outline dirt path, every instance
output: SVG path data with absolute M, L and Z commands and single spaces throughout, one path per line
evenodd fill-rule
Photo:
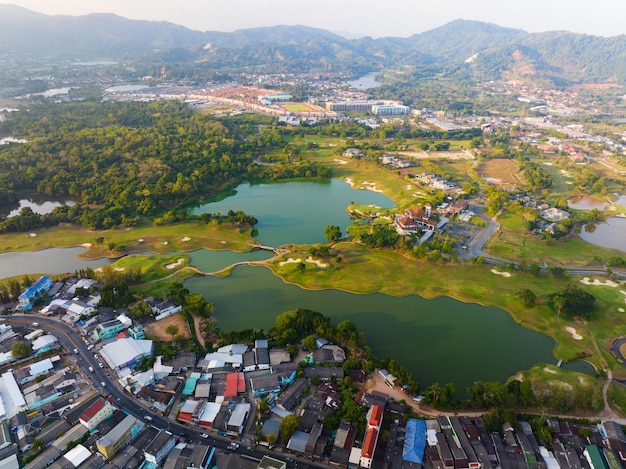
M 196 336 L 200 344 L 204 349 L 205 345 L 205 342 L 203 337 L 201 333 L 200 324 L 202 320 L 202 318 L 201 318 L 196 315 L 192 313 L 192 317 L 194 322 L 194 327 Z

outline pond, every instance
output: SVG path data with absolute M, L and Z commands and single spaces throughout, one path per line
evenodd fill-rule
M 33 212 L 39 214 L 47 214 L 52 212 L 57 207 L 64 205 L 76 205 L 77 201 L 70 198 L 51 200 L 49 196 L 34 194 L 27 198 L 21 199 L 17 202 L 13 204 L 0 205 L 0 215 L 6 216 L 7 218 L 19 215 L 21 208 L 30 207 Z
M 626 252 L 626 217 L 611 217 L 604 223 L 584 225 L 580 233 L 581 238 L 592 244 L 608 248 L 618 249 Z
M 327 242 L 323 231 L 327 225 L 340 226 L 344 235 L 351 221 L 345 208 L 353 201 L 358 204 L 371 204 L 384 208 L 393 208 L 394 202 L 383 194 L 371 191 L 352 189 L 347 183 L 334 179 L 329 182 L 317 182 L 305 181 L 255 185 L 243 184 L 237 187 L 235 195 L 218 202 L 209 203 L 193 209 L 193 214 L 210 213 L 226 213 L 230 210 L 239 211 L 254 215 L 260 222 L 255 226 L 259 233 L 257 240 L 262 244 L 275 247 L 289 243 L 308 244 Z
M 95 260 L 83 260 L 76 257 L 87 249 L 83 247 L 74 247 L 72 248 L 52 248 L 39 251 L 27 252 L 8 252 L 0 254 L 0 279 L 12 276 L 36 273 L 59 274 L 73 272 L 78 269 L 83 269 L 89 267 L 96 268 L 113 262 L 107 258 L 103 258 Z
M 610 204 L 608 202 L 584 195 L 579 195 L 571 198 L 567 200 L 567 204 L 569 208 L 580 210 L 590 210 L 594 209 L 603 210 Z
M 250 328 L 270 328 L 279 313 L 298 308 L 307 308 L 331 317 L 334 324 L 346 319 L 353 321 L 366 336 L 367 342 L 377 356 L 394 358 L 413 372 L 422 389 L 432 383 L 454 383 L 459 394 L 464 395 L 465 388 L 477 380 L 504 380 L 521 369 L 526 369 L 537 363 L 557 363 L 552 354 L 555 342 L 550 338 L 517 325 L 506 311 L 457 301 L 450 298 L 427 300 L 418 296 L 396 297 L 380 294 L 359 295 L 336 290 L 311 291 L 285 283 L 266 267 L 237 267 L 228 278 L 196 277 L 187 280 L 184 285 L 193 293 L 200 293 L 216 306 L 214 316 L 223 330 Z

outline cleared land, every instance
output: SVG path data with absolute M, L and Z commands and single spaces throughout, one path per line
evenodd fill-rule
M 504 187 L 522 187 L 525 183 L 522 173 L 515 162 L 509 159 L 487 159 L 479 165 L 478 174 L 488 182 L 492 184 Z
M 180 313 L 178 313 L 158 321 L 156 321 L 144 327 L 146 335 L 156 338 L 156 340 L 165 341 L 172 341 L 172 335 L 166 332 L 166 328 L 171 325 L 175 325 L 179 331 L 176 336 L 184 336 L 186 339 L 191 338 L 191 333 L 187 322 Z
M 279 107 L 289 112 L 323 112 L 324 110 L 316 106 L 310 105 L 306 103 L 296 102 L 292 103 L 282 103 L 278 104 Z

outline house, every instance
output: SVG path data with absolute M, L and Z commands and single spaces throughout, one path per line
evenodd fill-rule
M 155 465 L 160 464 L 174 447 L 176 443 L 174 436 L 169 432 L 161 429 L 148 445 L 143 451 L 145 460 L 146 461 Z
M 182 311 L 182 305 L 176 305 L 170 301 L 166 300 L 157 304 L 151 307 L 155 318 L 158 321 L 178 312 Z
M 273 393 L 277 393 L 280 391 L 280 387 L 278 374 L 267 374 L 265 375 L 255 376 L 250 378 L 250 383 L 253 393 L 254 397 L 262 397 L 268 394 Z
M 111 403 L 107 400 L 100 398 L 82 413 L 79 418 L 79 422 L 87 428 L 91 433 L 98 425 L 98 424 L 112 416 L 115 409 L 113 407 Z
M 252 406 L 248 403 L 238 403 L 235 407 L 228 421 L 227 426 L 227 430 L 234 433 L 241 434 L 243 430 L 245 422 L 249 415 Z
M 92 333 L 92 339 L 95 341 L 100 341 L 109 339 L 116 336 L 117 334 L 125 329 L 125 327 L 123 323 L 117 319 L 113 319 L 115 320 L 108 321 L 98 324 Z
M 98 451 L 106 458 L 111 460 L 119 450 L 132 440 L 144 428 L 144 424 L 131 415 L 127 415 L 122 422 L 117 425 L 105 435 L 99 438 L 96 443 Z
M 22 310 L 27 310 L 31 309 L 35 301 L 45 295 L 52 287 L 52 283 L 49 276 L 42 276 L 32 285 L 25 290 L 19 297 L 19 304 L 18 308 Z

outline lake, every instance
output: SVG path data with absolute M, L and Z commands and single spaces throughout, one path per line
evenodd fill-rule
M 454 382 L 460 393 L 475 380 L 504 380 L 521 369 L 526 369 L 539 362 L 557 363 L 552 354 L 555 342 L 550 338 L 517 325 L 506 311 L 473 304 L 467 304 L 448 298 L 429 300 L 416 296 L 398 298 L 382 294 L 360 295 L 334 290 L 311 291 L 287 284 L 265 267 L 239 266 L 228 278 L 198 277 L 188 279 L 184 285 L 194 293 L 200 293 L 215 305 L 215 317 L 223 330 L 251 327 L 269 329 L 278 314 L 298 307 L 312 309 L 332 318 L 333 323 L 349 318 L 366 334 L 368 343 L 377 356 L 395 358 L 410 369 L 422 384 Z M 351 223 L 344 208 L 352 201 L 392 208 L 393 202 L 382 194 L 354 189 L 342 181 L 333 180 L 329 183 L 295 182 L 238 186 L 235 196 L 196 208 L 193 213 L 225 213 L 231 209 L 253 214 L 258 218 L 259 242 L 274 246 L 290 243 L 304 244 L 325 242 L 324 227 L 329 224 L 346 227 Z M 192 264 L 196 265 L 195 255 L 205 255 L 198 251 L 192 254 Z M 217 270 L 213 266 L 205 271 Z
M 305 181 L 255 185 L 243 184 L 237 187 L 237 194 L 218 202 L 205 204 L 192 210 L 193 214 L 210 213 L 219 213 L 226 214 L 229 210 L 240 211 L 253 215 L 260 221 L 256 226 L 259 233 L 257 239 L 260 243 L 274 247 L 290 243 L 301 244 L 325 243 L 324 228 L 328 225 L 340 226 L 345 235 L 347 227 L 351 225 L 351 220 L 346 211 L 346 207 L 353 201 L 358 204 L 373 204 L 383 208 L 393 208 L 394 202 L 383 194 L 370 191 L 353 189 L 345 182 L 333 179 L 329 182 L 319 182 Z
M 78 203 L 70 198 L 51 200 L 49 196 L 35 194 L 27 198 L 21 199 L 16 203 L 12 204 L 0 205 L 0 215 L 6 216 L 7 218 L 19 215 L 22 208 L 26 207 L 30 207 L 34 213 L 41 214 L 47 214 L 52 212 L 57 207 L 64 205 L 72 206 Z
M 375 79 L 375 73 L 370 73 L 359 78 L 356 80 L 346 82 L 351 86 L 360 90 L 366 90 L 378 87 L 382 85 L 383 83 Z
M 555 343 L 551 338 L 518 326 L 504 310 L 459 302 L 450 298 L 429 300 L 416 296 L 394 297 L 379 293 L 362 295 L 335 290 L 311 291 L 285 283 L 267 268 L 242 266 L 235 269 L 229 278 L 195 277 L 187 280 L 184 285 L 193 293 L 200 293 L 215 305 L 215 317 L 223 330 L 248 328 L 270 328 L 277 314 L 300 307 L 317 311 L 331 318 L 334 325 L 345 319 L 352 320 L 366 335 L 367 342 L 377 356 L 394 358 L 411 370 L 423 388 L 434 382 L 444 383 L 453 382 L 461 395 L 476 380 L 493 380 L 502 381 L 522 369 L 526 369 L 537 363 L 556 363 L 552 353 Z
M 626 217 L 613 217 L 608 219 L 605 223 L 601 223 L 592 225 L 584 225 L 580 233 L 581 238 L 588 242 L 602 247 L 618 249 L 626 252 Z
M 95 260 L 84 260 L 75 257 L 87 250 L 83 247 L 74 247 L 72 248 L 52 248 L 39 251 L 27 252 L 9 252 L 0 254 L 0 279 L 11 276 L 38 273 L 58 274 L 72 272 L 78 269 L 83 269 L 88 267 L 95 268 L 111 263 L 111 259 L 103 258 Z

